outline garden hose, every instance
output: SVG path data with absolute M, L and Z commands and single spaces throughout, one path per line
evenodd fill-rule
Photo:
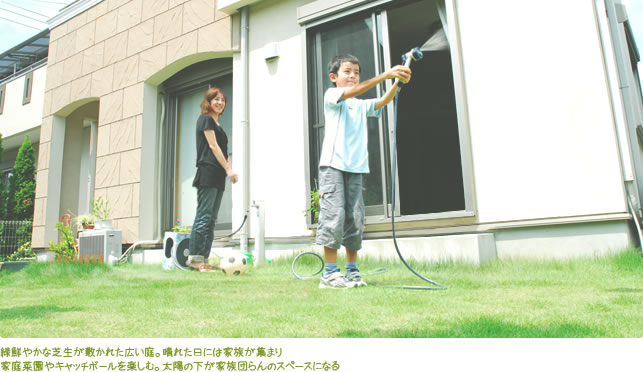
M 394 245 L 397 253 L 400 259 L 411 272 L 421 279 L 434 285 L 435 286 L 412 286 L 390 285 L 382 285 L 375 283 L 371 283 L 374 285 L 380 287 L 428 290 L 446 290 L 448 287 L 435 281 L 431 280 L 420 274 L 408 264 L 401 253 L 397 243 L 395 229 L 395 182 L 397 150 L 396 138 L 397 128 L 398 101 L 400 92 L 402 88 L 400 85 L 397 90 L 394 100 L 394 111 L 393 134 L 392 172 L 391 189 L 391 212 L 392 236 Z
M 307 251 L 309 252 L 303 252 L 297 255 L 292 262 L 291 269 L 295 279 L 304 280 L 308 280 L 313 279 L 324 270 L 324 261 L 322 257 L 318 253 Z M 310 276 L 303 276 L 297 273 L 295 268 L 297 260 L 306 255 L 311 255 L 318 258 L 321 263 L 320 269 Z
M 143 245 L 154 244 L 160 243 L 160 241 L 153 240 L 155 241 L 149 240 L 151 241 L 140 241 L 133 244 L 116 260 L 115 264 L 122 264 L 126 263 L 136 248 Z M 178 250 L 179 244 L 178 244 L 173 247 L 172 258 L 175 266 L 186 271 L 190 269 L 185 268 L 183 264 L 179 263 L 176 256 L 182 252 Z M 245 214 L 242 222 L 238 229 L 231 233 L 227 235 L 212 239 L 214 240 L 218 240 L 230 237 L 237 233 L 243 226 L 246 223 L 248 215 Z M 187 259 L 187 255 L 185 255 L 185 260 L 183 260 L 184 264 Z
M 212 239 L 214 240 L 218 240 L 226 238 L 231 237 L 241 230 L 242 226 L 243 227 L 247 220 L 248 216 L 248 214 L 246 213 L 238 229 L 231 233 L 227 235 Z
M 185 246 L 181 251 L 178 247 L 182 244 L 176 244 L 172 249 L 172 257 L 174 265 L 180 269 L 186 271 L 192 271 L 188 268 L 184 265 L 186 264 L 188 258 L 189 248 L 186 253 Z M 214 241 L 223 239 L 231 237 L 241 230 L 248 218 L 248 214 L 245 214 L 243 220 L 238 229 L 231 233 L 227 235 L 222 236 L 213 239 Z M 190 241 L 188 240 L 184 240 L 185 242 Z M 181 262 L 179 262 L 179 257 L 180 259 Z
M 391 221 L 393 242 L 397 253 L 400 259 L 409 270 L 418 277 L 423 280 L 435 286 L 417 286 L 395 285 L 384 285 L 376 283 L 368 283 L 374 286 L 386 288 L 414 289 L 421 290 L 444 290 L 449 287 L 432 280 L 420 274 L 409 265 L 401 253 L 397 243 L 395 229 L 395 183 L 397 148 L 396 140 L 397 120 L 398 102 L 399 94 L 401 90 L 401 85 L 397 90 L 394 100 L 393 144 L 391 182 L 391 200 L 392 208 Z M 295 278 L 304 280 L 311 279 L 322 271 L 324 267 L 324 261 L 322 257 L 316 253 L 312 252 L 304 252 L 295 257 L 292 263 L 292 271 Z M 296 262 L 305 255 L 313 255 L 318 257 L 322 264 L 321 269 L 310 277 L 304 277 L 298 274 L 295 269 Z M 383 268 L 378 268 L 375 273 L 380 274 L 387 271 Z M 369 273 L 362 273 L 362 275 L 369 275 Z
M 147 241 L 139 241 L 133 244 L 122 254 L 120 258 L 118 258 L 114 264 L 117 265 L 123 264 L 128 262 L 129 258 L 137 247 L 144 245 L 148 245 L 157 244 L 161 243 L 161 241 L 155 240 L 151 240 Z
M 291 268 L 293 275 L 292 279 L 307 280 L 315 279 L 315 277 L 323 271 L 325 267 L 324 263 L 324 259 L 317 253 L 308 251 L 300 253 L 296 256 L 292 263 Z M 319 259 L 320 262 L 320 266 L 319 270 L 309 276 L 305 276 L 297 273 L 295 266 L 297 261 L 305 255 L 311 255 Z M 383 274 L 389 270 L 385 268 L 378 268 L 373 270 L 361 273 L 364 275 L 376 275 Z

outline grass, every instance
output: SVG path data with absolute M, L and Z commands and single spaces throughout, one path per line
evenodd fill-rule
M 531 260 L 497 261 L 478 267 L 457 263 L 422 265 L 411 263 L 418 272 L 450 287 L 442 292 L 368 287 L 349 290 L 319 290 L 317 280 L 291 280 L 290 266 L 292 258 L 279 260 L 237 277 L 229 277 L 219 273 L 204 273 L 162 270 L 160 265 L 128 265 L 113 267 L 104 265 L 35 263 L 18 273 L 0 272 L 0 337 L 378 337 L 473 337 L 570 338 L 582 337 L 617 338 L 643 337 L 643 260 L 639 252 L 632 250 L 607 258 L 539 262 Z M 388 263 L 365 260 L 359 264 L 363 273 L 381 267 L 387 267 L 389 272 L 379 275 L 363 275 L 366 281 L 384 284 L 425 285 L 398 262 Z M 314 262 L 312 256 L 297 272 L 313 272 Z

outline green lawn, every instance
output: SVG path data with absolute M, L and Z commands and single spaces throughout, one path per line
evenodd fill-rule
M 250 271 L 243 276 L 229 277 L 219 273 L 204 273 L 162 270 L 160 265 L 127 265 L 112 267 L 104 265 L 35 263 L 18 273 L 0 272 L 0 337 L 389 337 L 643 337 L 643 260 L 639 251 L 633 249 L 609 258 L 543 262 L 524 260 L 494 262 L 478 267 L 455 263 L 432 265 L 413 265 L 420 273 L 450 287 L 442 292 L 369 287 L 346 290 L 317 289 L 318 280 L 291 280 L 290 259 L 283 259 Z M 384 266 L 390 271 L 380 275 L 364 275 L 365 281 L 386 284 L 425 285 L 398 262 L 389 263 L 361 261 L 362 273 Z

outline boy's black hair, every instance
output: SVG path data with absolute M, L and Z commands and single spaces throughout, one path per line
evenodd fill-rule
M 343 54 L 341 55 L 336 56 L 329 62 L 328 67 L 328 73 L 331 74 L 329 73 L 337 74 L 338 70 L 342 63 L 346 62 L 350 62 L 354 64 L 360 65 L 358 58 L 352 55 L 348 54 Z

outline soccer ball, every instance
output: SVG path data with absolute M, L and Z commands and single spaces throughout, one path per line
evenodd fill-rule
M 220 265 L 221 270 L 227 275 L 239 275 L 245 273 L 249 268 L 248 262 L 246 257 L 241 253 L 235 252 L 221 258 Z

